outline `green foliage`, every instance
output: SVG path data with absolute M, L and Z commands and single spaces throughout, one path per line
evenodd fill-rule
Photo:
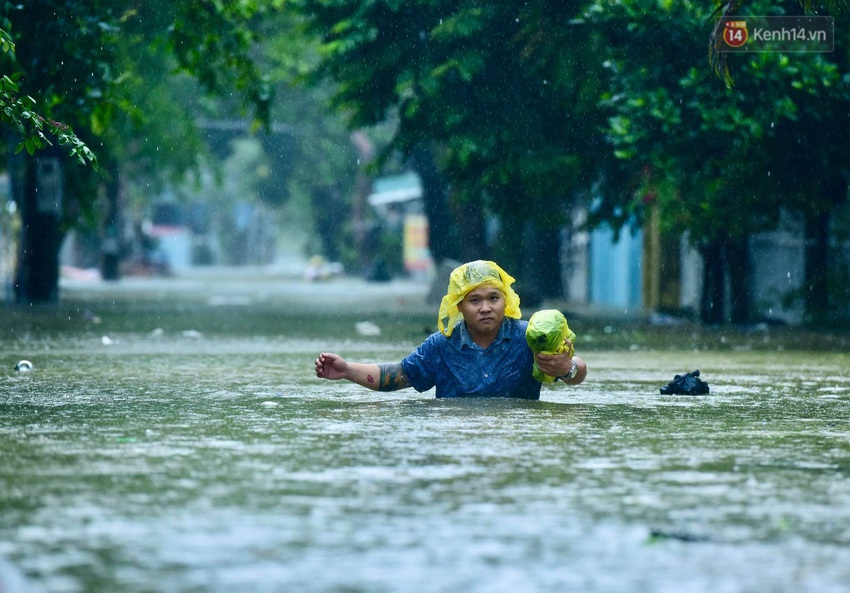
M 52 134 L 78 158 L 93 157 L 86 145 L 99 147 L 100 175 L 73 173 L 66 179 L 75 191 L 66 193 L 67 224 L 80 217 L 91 221 L 104 183 L 115 183 L 118 173 L 145 190 L 133 193 L 148 196 L 162 184 L 183 178 L 185 172 L 198 166 L 203 154 L 203 142 L 193 122 L 201 114 L 203 97 L 209 93 L 245 98 L 239 105 L 244 113 L 251 108 L 257 129 L 268 122 L 272 95 L 254 57 L 258 41 L 254 31 L 257 19 L 282 7 L 280 0 L 230 2 L 182 0 L 170 1 L 32 0 L 22 4 L 5 3 L 4 23 L 19 42 L 19 50 L 10 64 L 20 73 L 30 95 L 39 99 L 44 118 L 20 117 L 18 121 L 32 126 L 21 145 L 21 150 L 34 151 Z M 31 113 L 33 99 L 15 97 L 16 105 Z M 72 134 L 72 128 L 81 131 L 80 138 Z
M 300 0 L 294 4 L 308 17 L 310 30 L 322 40 L 317 76 L 338 84 L 331 104 L 346 115 L 352 128 L 395 119 L 398 125 L 388 150 L 409 154 L 424 142 L 438 144 L 441 170 L 450 183 L 455 201 L 483 202 L 506 221 L 532 220 L 541 226 L 559 224 L 574 194 L 583 190 L 594 197 L 589 224 L 641 224 L 650 207 L 658 207 L 662 229 L 671 233 L 688 232 L 697 245 L 739 244 L 749 234 L 776 227 L 781 211 L 804 219 L 846 203 L 846 179 L 847 145 L 839 136 L 850 124 L 847 70 L 847 27 L 841 14 L 836 15 L 836 51 L 832 54 L 733 54 L 721 65 L 705 58 L 716 12 L 735 14 L 742 2 L 708 3 L 643 0 L 532 1 L 488 3 L 473 1 L 422 0 L 402 3 L 385 0 Z M 780 3 L 754 0 L 745 4 L 752 14 L 800 14 L 805 7 L 794 0 Z M 733 73 L 737 84 L 728 86 L 718 73 Z M 515 232 L 504 248 L 519 253 Z
M 208 92 L 215 94 L 225 94 L 234 90 L 243 94 L 256 111 L 257 126 L 268 124 L 273 91 L 269 78 L 261 72 L 251 54 L 258 41 L 252 22 L 265 12 L 281 9 L 283 0 L 246 0 L 238 2 L 223 2 L 219 0 L 203 0 L 175 2 L 154 2 L 156 10 L 163 10 L 172 15 L 167 37 L 167 46 L 177 61 L 180 68 L 193 75 Z M 147 4 L 143 10 L 151 10 L 151 5 Z
M 43 117 L 35 111 L 36 100 L 29 96 L 19 96 L 20 90 L 18 82 L 21 77 L 21 72 L 10 75 L 3 75 L 0 79 L 0 122 L 12 127 L 22 140 L 17 145 L 15 150 L 16 154 L 25 149 L 31 157 L 38 150 L 53 145 L 48 136 L 56 137 L 58 144 L 69 147 L 69 156 L 84 165 L 89 162 L 96 166 L 97 160 L 94 154 L 83 141 L 76 136 L 69 125 Z M 15 55 L 15 44 L 10 35 L 4 30 L 0 29 L 0 46 L 4 54 Z
M 719 24 L 718 18 L 729 16 L 744 15 L 775 16 L 803 14 L 807 15 L 840 14 L 850 6 L 846 0 L 786 0 L 778 3 L 750 2 L 743 0 L 714 0 L 715 7 L 711 14 L 711 21 Z M 727 87 L 734 86 L 735 74 L 729 63 L 730 54 L 717 51 L 716 39 L 720 32 L 715 25 L 708 39 L 709 43 L 709 63 L 716 75 L 722 78 Z
M 586 181 L 587 163 L 601 153 L 595 108 L 597 79 L 581 58 L 594 50 L 593 32 L 573 21 L 578 9 L 574 2 L 482 3 L 474 1 L 420 0 L 415 2 L 298 0 L 295 4 L 309 18 L 308 26 L 322 41 L 317 76 L 336 82 L 332 105 L 347 115 L 350 127 L 364 127 L 395 118 L 399 125 L 385 155 L 397 150 L 407 155 L 423 142 L 436 142 L 441 148 L 441 167 L 453 188 L 457 200 L 485 200 L 495 212 L 522 219 L 539 218 L 541 223 L 556 224 L 560 219 L 558 204 L 569 202 L 575 189 Z M 559 51 L 558 42 L 568 38 L 574 53 Z
M 607 135 L 623 172 L 605 195 L 596 217 L 607 220 L 625 212 L 641 217 L 647 204 L 660 203 L 663 228 L 677 232 L 689 231 L 697 242 L 744 235 L 775 227 L 781 208 L 802 210 L 818 204 L 818 178 L 824 178 L 847 157 L 846 143 L 838 141 L 835 130 L 844 129 L 850 100 L 837 61 L 843 54 L 790 55 L 763 53 L 735 56 L 733 67 L 738 83 L 729 88 L 710 71 L 700 66 L 709 9 L 692 3 L 678 3 L 648 11 L 646 1 L 622 1 L 615 4 L 599 1 L 591 10 L 594 20 L 609 36 L 611 50 L 606 64 L 609 85 L 601 103 L 609 112 Z M 769 10 L 752 2 L 752 11 Z M 628 29 L 628 37 L 618 33 Z
M 553 212 L 552 204 L 601 180 L 604 191 L 593 220 L 619 224 L 641 218 L 647 203 L 666 198 L 664 225 L 672 231 L 690 230 L 703 237 L 737 236 L 772 226 L 793 185 L 779 189 L 779 181 L 791 183 L 786 167 L 771 167 L 771 161 L 787 162 L 795 152 L 780 146 L 782 134 L 800 115 L 815 98 L 833 97 L 842 83 L 829 56 L 786 56 L 767 54 L 731 58 L 740 80 L 737 88 L 727 88 L 706 65 L 705 50 L 710 37 L 713 6 L 690 2 L 609 1 L 552 3 L 543 1 L 490 3 L 429 0 L 413 2 L 301 0 L 295 3 L 308 18 L 310 30 L 322 39 L 317 75 L 339 84 L 331 104 L 348 116 L 351 127 L 368 126 L 397 117 L 398 126 L 389 149 L 408 153 L 422 140 L 436 141 L 443 147 L 441 164 L 459 197 L 486 199 L 493 211 L 525 219 Z M 781 14 L 782 7 L 754 1 L 747 6 L 756 13 Z M 651 192 L 662 183 L 677 191 Z M 840 109 L 826 118 L 841 117 Z

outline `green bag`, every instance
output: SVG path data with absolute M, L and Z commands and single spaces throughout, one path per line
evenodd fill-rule
M 572 345 L 577 337 L 570 329 L 565 316 L 558 310 L 550 309 L 548 310 L 541 310 L 533 314 L 529 321 L 526 332 L 526 340 L 533 353 L 558 354 L 567 351 L 568 347 L 564 340 L 569 339 Z M 547 375 L 541 372 L 535 360 L 533 371 L 533 377 L 542 383 L 551 383 L 555 380 L 554 376 Z M 574 346 L 570 345 L 569 350 L 570 356 L 574 356 Z

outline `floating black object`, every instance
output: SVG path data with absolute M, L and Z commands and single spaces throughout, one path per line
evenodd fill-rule
M 684 375 L 675 375 L 674 380 L 666 386 L 660 388 L 661 395 L 701 395 L 709 393 L 709 385 L 699 378 L 700 373 L 699 369 Z
M 652 529 L 649 537 L 650 541 L 674 540 L 691 543 L 700 542 L 705 542 L 709 541 L 709 537 L 682 532 L 674 532 Z

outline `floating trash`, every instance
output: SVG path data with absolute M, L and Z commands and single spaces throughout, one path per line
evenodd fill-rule
M 700 374 L 699 369 L 684 375 L 675 375 L 674 380 L 666 386 L 660 388 L 660 394 L 665 395 L 704 395 L 710 393 L 709 385 L 699 378 Z
M 116 341 L 107 336 L 103 335 L 101 339 L 101 343 L 106 346 L 115 344 L 117 342 Z
M 149 337 L 150 337 L 154 338 L 163 336 L 165 332 L 162 328 L 156 328 L 149 333 Z
M 365 336 L 376 336 L 381 334 L 381 329 L 377 325 L 370 321 L 363 321 L 355 323 L 355 327 L 358 334 Z
M 648 540 L 652 543 L 663 541 L 671 540 L 690 543 L 707 542 L 711 540 L 706 536 L 683 532 L 675 532 L 656 529 L 651 529 Z
M 20 360 L 15 366 L 15 371 L 24 372 L 28 372 L 33 369 L 33 365 L 30 361 L 26 360 Z
M 187 338 L 198 339 L 202 338 L 203 334 L 200 332 L 196 330 L 186 330 L 182 332 L 182 336 Z
M 85 321 L 96 325 L 101 323 L 102 319 L 97 315 L 88 309 L 83 311 L 82 316 Z

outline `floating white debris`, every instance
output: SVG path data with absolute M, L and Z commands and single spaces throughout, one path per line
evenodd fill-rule
M 116 340 L 114 340 L 109 337 L 105 335 L 101 337 L 101 343 L 104 345 L 112 345 L 116 343 Z
M 265 401 L 260 405 L 267 407 L 277 407 L 279 404 L 277 402 L 271 401 Z
M 245 296 L 221 296 L 218 295 L 209 297 L 209 304 L 212 306 L 246 306 L 252 303 L 251 297 Z
M 377 325 L 370 321 L 355 322 L 355 327 L 358 334 L 365 336 L 376 336 L 381 334 L 381 330 Z
M 187 338 L 198 339 L 202 338 L 203 334 L 200 332 L 196 330 L 186 330 L 182 332 L 182 336 Z
M 15 366 L 15 370 L 21 372 L 28 372 L 32 370 L 33 366 L 31 362 L 27 360 L 20 360 Z
M 83 311 L 82 316 L 85 321 L 96 325 L 102 323 L 102 319 L 98 315 L 87 309 Z
M 149 337 L 153 337 L 153 338 L 157 337 L 161 337 L 165 333 L 163 329 L 161 328 L 156 328 L 149 333 Z

